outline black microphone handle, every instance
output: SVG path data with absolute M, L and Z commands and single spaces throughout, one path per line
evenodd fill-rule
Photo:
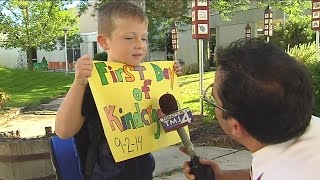
M 199 162 L 199 156 L 197 156 L 194 150 L 194 147 L 187 134 L 184 128 L 182 127 L 178 129 L 177 130 L 177 131 L 183 144 L 186 148 L 187 149 L 187 153 L 191 158 L 189 165 L 190 163 L 191 173 L 196 176 L 196 180 L 215 180 L 215 176 L 213 171 L 210 166 L 204 165 Z
M 199 160 L 200 160 L 199 156 L 192 156 L 189 165 L 190 165 L 191 173 L 192 174 L 195 176 L 196 180 L 215 180 L 215 177 L 214 172 L 211 168 L 210 166 L 201 164 Z

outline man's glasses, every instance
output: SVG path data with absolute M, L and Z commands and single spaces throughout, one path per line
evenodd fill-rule
M 218 106 L 215 102 L 214 97 L 213 99 L 212 92 L 213 84 L 212 84 L 208 86 L 204 92 L 203 96 L 201 98 L 205 101 L 209 103 L 215 107 L 225 112 L 227 112 L 227 110 L 226 110 L 220 106 Z

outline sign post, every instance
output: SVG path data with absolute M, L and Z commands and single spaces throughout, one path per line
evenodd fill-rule
M 210 17 L 209 10 L 209 1 L 207 0 L 192 0 L 192 38 L 198 40 L 199 63 L 199 80 L 200 108 L 200 114 L 203 115 L 203 102 L 202 98 L 204 93 L 203 81 L 204 67 L 204 60 L 203 39 L 209 39 L 210 34 L 209 21 L 209 15 Z
M 318 62 L 319 58 L 319 38 L 320 22 L 320 0 L 312 0 L 312 24 L 311 26 L 312 30 L 316 31 L 316 59 Z
M 248 23 L 245 28 L 245 37 L 246 39 L 250 39 L 251 37 L 251 27 Z
M 69 71 L 68 70 L 68 65 L 67 50 L 67 32 L 71 29 L 67 28 L 65 28 L 63 29 L 64 33 L 64 47 L 65 45 L 64 49 L 65 63 L 66 63 L 65 66 L 65 74 L 67 75 Z
M 265 10 L 264 13 L 264 34 L 266 37 L 266 41 L 269 42 L 270 35 L 271 37 L 273 34 L 272 19 L 273 21 L 273 13 L 269 5 L 268 5 Z
M 178 33 L 176 24 L 174 24 L 171 28 L 172 46 L 172 50 L 174 50 L 174 60 L 177 61 L 177 49 L 179 48 L 178 41 Z

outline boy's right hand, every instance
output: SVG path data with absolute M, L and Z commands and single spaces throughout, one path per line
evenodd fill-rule
M 93 61 L 91 57 L 90 56 L 86 54 L 87 55 L 84 55 L 77 60 L 75 67 L 75 78 L 74 83 L 76 83 L 80 85 L 86 86 L 88 83 L 88 79 L 92 74 Z

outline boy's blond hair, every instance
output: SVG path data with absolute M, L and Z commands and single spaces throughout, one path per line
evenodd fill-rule
M 106 36 L 111 37 L 111 33 L 113 32 L 116 27 L 119 20 L 122 19 L 126 19 L 135 20 L 140 23 L 144 22 L 148 24 L 148 20 L 146 15 L 143 10 L 139 7 L 129 2 L 123 1 L 112 1 L 114 2 L 107 3 L 101 6 L 98 11 L 98 33 L 108 35 Z

